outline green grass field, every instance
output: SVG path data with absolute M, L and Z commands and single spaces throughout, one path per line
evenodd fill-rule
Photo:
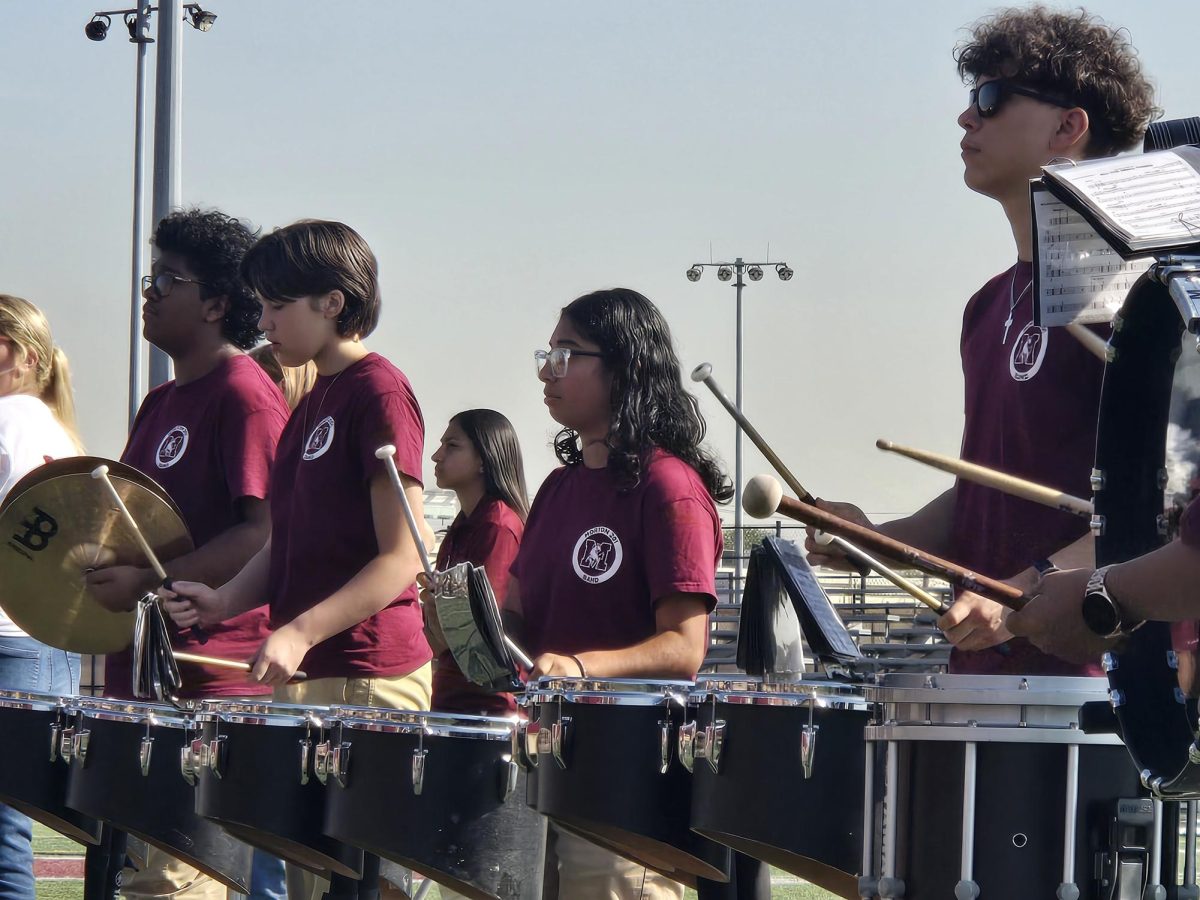
M 773 878 L 772 900 L 835 900 L 835 895 L 813 886 L 801 883 L 786 873 L 774 869 Z M 84 848 L 77 843 L 35 823 L 34 828 L 34 847 L 37 854 L 43 856 L 67 856 L 82 855 Z M 37 900 L 81 900 L 83 893 L 82 881 L 70 879 L 42 879 L 37 885 Z M 428 896 L 428 900 L 440 900 L 440 891 L 435 887 Z M 695 900 L 697 894 L 689 889 L 684 896 L 689 900 Z

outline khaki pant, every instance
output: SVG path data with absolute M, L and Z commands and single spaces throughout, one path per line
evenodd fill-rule
M 224 885 L 186 863 L 153 846 L 144 845 L 144 864 L 138 869 L 125 869 L 122 874 L 121 895 L 133 899 L 141 898 L 172 898 L 176 900 L 226 900 L 227 890 Z
M 681 900 L 684 894 L 684 885 L 551 824 L 555 837 L 559 881 L 558 900 Z
M 366 706 L 410 710 L 428 710 L 431 698 L 432 666 L 428 663 L 408 675 L 388 678 L 322 678 L 284 685 L 275 690 L 274 699 L 279 702 L 318 706 L 345 705 Z M 288 900 L 318 900 L 328 887 L 328 882 L 292 864 L 287 864 Z

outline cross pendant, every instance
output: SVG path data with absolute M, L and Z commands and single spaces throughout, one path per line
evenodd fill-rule
M 1004 329 L 1002 339 L 1002 345 L 1006 344 L 1007 337 L 1010 328 L 1013 323 L 1013 318 L 1011 310 L 1004 324 Z

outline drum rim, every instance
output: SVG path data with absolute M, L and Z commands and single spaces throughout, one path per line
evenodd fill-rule
M 695 681 L 610 678 L 593 678 L 558 676 L 543 676 L 528 688 L 526 695 L 529 703 L 544 703 L 562 699 L 567 702 L 606 705 L 648 706 L 677 704 L 681 706 L 686 705 L 688 695 L 695 687 Z
M 199 706 L 194 715 L 196 721 L 204 723 L 217 722 L 292 727 L 310 724 L 320 728 L 328 718 L 330 707 L 300 704 L 278 703 L 271 701 L 239 700 L 230 698 L 209 698 L 200 701 Z
M 421 734 L 428 736 L 459 737 L 488 740 L 510 740 L 521 720 L 517 716 L 495 717 L 443 712 L 343 705 L 336 705 L 329 708 L 327 727 L 340 725 L 347 730 L 386 733 Z
M 831 681 L 810 681 L 775 683 L 747 678 L 721 678 L 710 676 L 697 680 L 695 689 L 689 694 L 689 705 L 696 706 L 712 701 L 740 705 L 793 707 L 811 705 L 821 708 L 867 708 L 871 705 L 860 686 Z
M 72 695 L 25 691 L 0 690 L 0 708 L 9 709 L 22 709 L 46 712 L 50 711 L 67 709 L 73 699 L 77 699 Z
M 126 701 L 107 698 L 77 698 L 67 706 L 68 712 L 79 712 L 87 717 L 103 720 L 136 723 L 151 726 L 176 727 L 190 728 L 194 726 L 194 710 L 180 708 L 166 704 L 159 704 L 137 701 Z

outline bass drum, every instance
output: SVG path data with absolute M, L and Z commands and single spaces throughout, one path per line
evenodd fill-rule
M 1183 509 L 1196 492 L 1200 444 L 1200 356 L 1195 335 L 1185 331 L 1185 323 L 1167 287 L 1154 278 L 1154 269 L 1133 288 L 1114 321 L 1102 391 L 1093 483 L 1097 563 L 1105 566 L 1149 553 L 1173 538 Z M 1190 800 L 1200 797 L 1200 749 L 1197 745 L 1195 623 L 1168 624 L 1148 622 L 1105 658 L 1111 701 L 1122 735 L 1144 784 L 1160 799 Z

